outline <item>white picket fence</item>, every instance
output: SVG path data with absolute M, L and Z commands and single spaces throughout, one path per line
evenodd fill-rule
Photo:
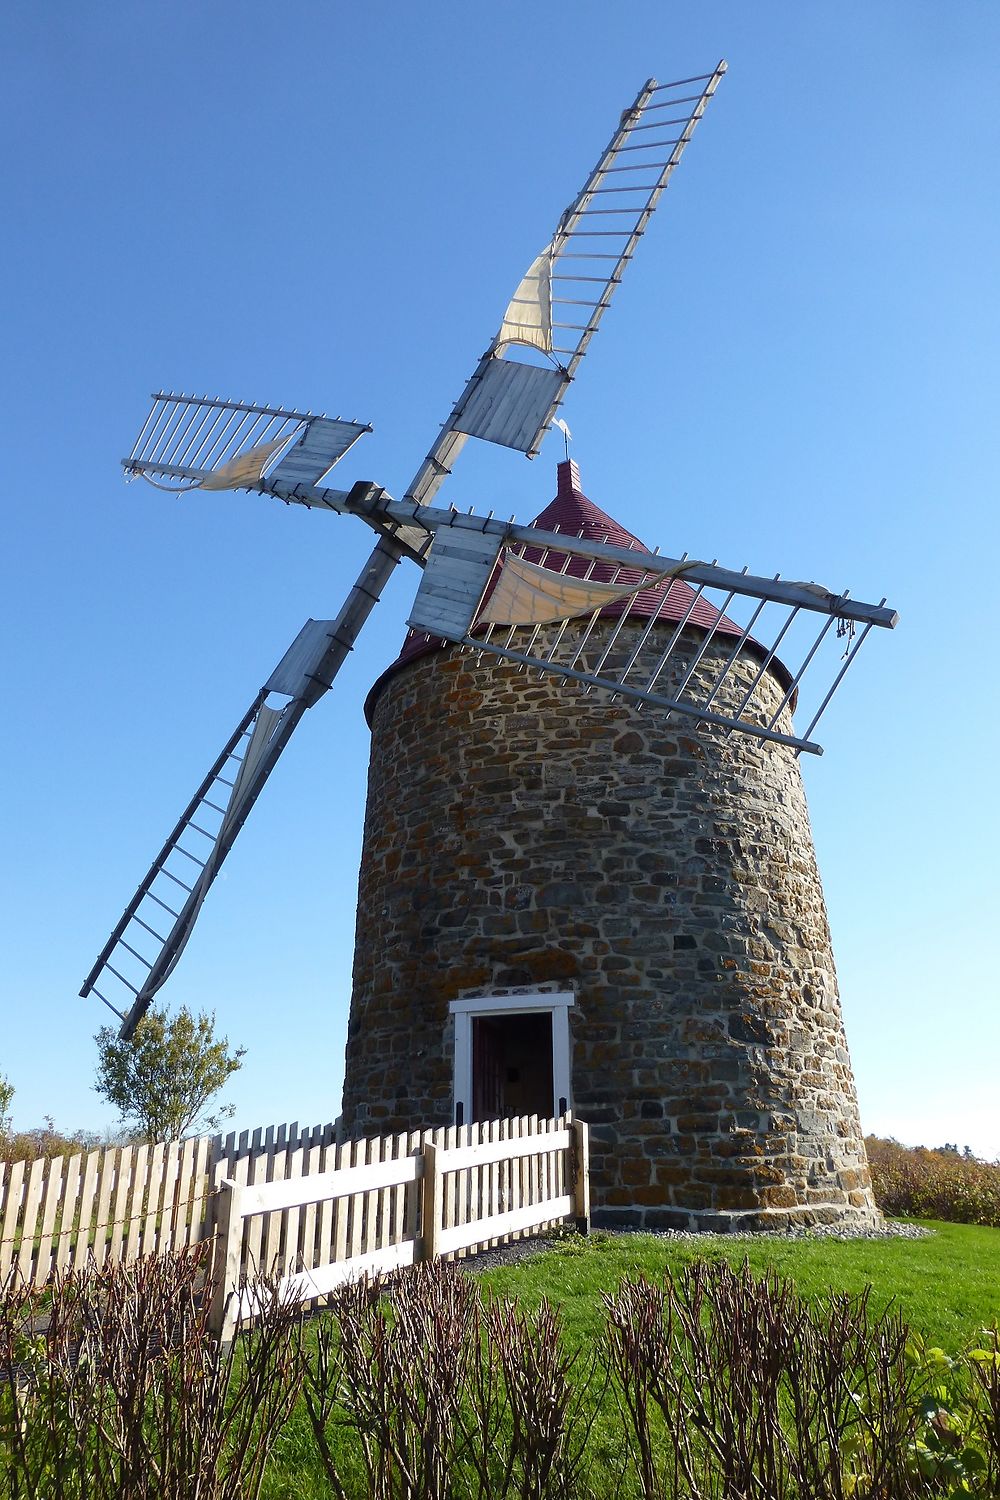
M 587 1126 L 567 1116 L 550 1120 L 527 1117 L 364 1140 L 333 1148 L 325 1169 L 295 1174 L 259 1186 L 234 1180 L 222 1181 L 216 1215 L 217 1243 L 211 1326 L 225 1340 L 252 1314 L 259 1295 L 254 1283 L 262 1276 L 278 1277 L 282 1297 L 309 1304 L 354 1278 L 396 1270 L 422 1260 L 461 1256 L 574 1220 L 581 1229 L 590 1224 Z
M 25 1285 L 45 1286 L 53 1272 L 77 1269 L 88 1263 L 125 1262 L 195 1244 L 211 1236 L 214 1226 L 213 1193 L 223 1176 L 261 1182 L 290 1174 L 290 1163 L 329 1149 L 336 1135 L 333 1123 L 301 1128 L 295 1124 L 193 1139 L 178 1144 L 107 1148 L 67 1157 L 39 1158 L 32 1162 L 0 1163 L 0 1283 L 16 1268 Z
M 246 1315 L 252 1304 L 252 1282 L 264 1272 L 283 1278 L 285 1292 L 304 1302 L 321 1298 L 347 1279 L 432 1257 L 463 1255 L 566 1221 L 589 1219 L 586 1126 L 569 1118 L 542 1121 L 533 1116 L 335 1144 L 333 1124 L 300 1129 L 297 1123 L 167 1145 L 130 1146 L 0 1165 L 0 1284 L 15 1270 L 24 1285 L 44 1286 L 54 1273 L 112 1261 L 125 1263 L 215 1238 L 213 1321 L 218 1330 Z

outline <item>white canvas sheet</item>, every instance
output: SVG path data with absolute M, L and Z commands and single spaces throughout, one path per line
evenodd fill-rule
M 479 622 L 506 625 L 541 624 L 587 615 L 609 603 L 634 593 L 638 586 L 634 581 L 623 585 L 585 580 L 549 570 L 507 552 L 496 588 L 479 615 Z
M 552 297 L 551 284 L 553 249 L 551 242 L 533 262 L 518 287 L 504 315 L 499 338 L 500 344 L 521 343 L 547 353 L 552 351 Z
M 242 763 L 239 769 L 219 836 L 220 840 L 239 811 L 248 786 L 280 720 L 286 710 L 276 710 L 263 706 L 259 710 Z
M 282 437 L 269 443 L 258 445 L 239 455 L 200 481 L 200 487 L 207 490 L 221 490 L 255 486 L 260 480 L 264 469 L 277 451 L 289 443 L 293 434 L 286 434 Z

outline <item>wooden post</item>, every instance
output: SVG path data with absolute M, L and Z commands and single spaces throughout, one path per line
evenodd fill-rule
M 223 1344 L 231 1342 L 236 1330 L 238 1316 L 234 1305 L 240 1284 L 242 1239 L 241 1186 L 224 1178 L 219 1186 L 215 1203 L 215 1242 L 213 1258 L 213 1283 L 208 1322 L 209 1331 Z
M 574 1120 L 570 1126 L 573 1138 L 571 1160 L 573 1177 L 572 1192 L 577 1230 L 583 1234 L 589 1233 L 590 1223 L 589 1144 L 589 1127 L 584 1121 Z
M 437 1258 L 441 1222 L 442 1200 L 442 1175 L 439 1162 L 439 1148 L 433 1143 L 428 1141 L 423 1146 L 422 1211 L 421 1218 L 422 1236 L 421 1259 L 430 1261 Z

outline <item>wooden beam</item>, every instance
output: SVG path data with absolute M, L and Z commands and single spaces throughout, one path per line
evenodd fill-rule
M 243 1191 L 237 1184 L 225 1178 L 220 1186 L 215 1201 L 215 1239 L 212 1268 L 212 1291 L 208 1321 L 209 1331 L 222 1343 L 230 1342 L 236 1330 L 238 1314 L 238 1289 L 241 1272 L 242 1224 L 243 1217 L 241 1199 Z
M 429 1140 L 423 1147 L 424 1168 L 421 1223 L 422 1231 L 421 1259 L 430 1261 L 437 1258 L 441 1252 L 441 1218 L 443 1175 L 441 1168 L 439 1147 Z
M 589 1233 L 590 1223 L 589 1137 L 589 1127 L 584 1121 L 574 1120 L 571 1126 L 573 1141 L 571 1153 L 573 1210 L 578 1231 L 583 1234 Z
M 573 1199 L 569 1194 L 535 1203 L 525 1207 L 440 1231 L 436 1243 L 437 1254 L 446 1255 L 455 1250 L 569 1216 L 573 1211 Z
M 506 1139 L 447 1150 L 442 1154 L 441 1171 L 448 1173 L 471 1167 L 479 1167 L 507 1159 L 539 1155 L 555 1150 L 569 1150 L 573 1137 L 569 1128 L 546 1135 L 527 1136 L 517 1139 Z
M 415 1156 L 336 1170 L 311 1177 L 277 1181 L 247 1188 L 241 1198 L 243 1216 L 259 1213 L 269 1213 L 415 1181 L 421 1174 L 421 1159 Z

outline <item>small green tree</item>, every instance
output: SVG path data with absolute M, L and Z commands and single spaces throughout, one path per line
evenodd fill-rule
M 13 1086 L 5 1076 L 0 1073 L 0 1140 L 10 1133 L 11 1126 L 10 1109 L 15 1090 Z
M 245 1049 L 229 1050 L 228 1038 L 215 1038 L 214 1015 L 200 1013 L 196 1019 L 184 1006 L 171 1018 L 164 1011 L 150 1010 L 140 1022 L 131 1041 L 122 1041 L 111 1027 L 102 1028 L 95 1038 L 99 1053 L 95 1091 L 109 1100 L 119 1111 L 124 1122 L 133 1124 L 136 1135 L 151 1141 L 176 1141 L 196 1129 L 211 1130 L 233 1113 L 233 1106 L 220 1106 L 210 1115 L 204 1110 L 232 1074 L 241 1067 Z

